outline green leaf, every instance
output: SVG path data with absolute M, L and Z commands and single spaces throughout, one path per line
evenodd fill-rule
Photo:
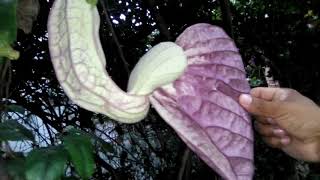
M 25 180 L 25 159 L 22 155 L 21 157 L 17 157 L 17 158 L 6 161 L 6 169 L 8 173 L 13 180 Z
M 93 5 L 97 5 L 98 0 L 86 0 L 87 3 Z
M 29 140 L 34 141 L 34 136 L 31 131 L 27 129 L 27 128 L 15 121 L 11 120 L 0 123 L 0 141 L 12 141 Z
M 106 152 L 113 152 L 114 150 L 112 145 L 106 142 L 101 139 L 99 139 L 98 142 L 102 149 Z
M 112 144 L 108 143 L 102 139 L 98 137 L 93 133 L 90 133 L 75 129 L 74 128 L 70 126 L 70 132 L 77 133 L 79 133 L 85 136 L 88 136 L 91 140 L 92 143 L 102 148 L 103 151 L 108 152 L 114 152 L 114 148 L 113 148 Z
M 34 150 L 30 153 L 26 159 L 26 176 L 27 180 L 57 180 L 61 178 L 63 176 L 68 157 L 66 152 L 61 145 L 56 147 L 52 147 L 44 149 L 38 149 Z
M 16 112 L 22 114 L 26 113 L 25 112 L 25 110 L 22 106 L 18 105 L 12 104 L 7 106 L 8 112 Z
M 60 180 L 78 180 L 80 178 L 72 177 L 64 177 Z
M 17 4 L 17 0 L 0 0 L 0 41 L 6 42 L 9 44 L 10 44 L 16 40 L 17 30 L 16 10 Z
M 92 146 L 90 137 L 85 133 L 81 131 L 74 129 L 72 129 L 68 131 L 68 135 L 66 135 L 63 139 L 64 145 L 69 154 L 70 157 L 75 168 L 78 173 L 83 179 L 87 179 L 90 178 L 94 171 L 95 167 L 93 155 L 93 146 Z
M 19 58 L 19 52 L 16 51 L 12 49 L 10 45 L 16 40 L 17 32 L 16 7 L 17 9 L 17 0 L 0 0 L 0 56 L 5 57 L 6 57 L 11 60 L 14 60 Z
M 8 58 L 10 60 L 16 60 L 20 57 L 20 53 L 17 51 L 16 51 L 13 49 L 11 47 L 7 42 L 1 42 L 1 39 L 0 41 L 0 56 Z

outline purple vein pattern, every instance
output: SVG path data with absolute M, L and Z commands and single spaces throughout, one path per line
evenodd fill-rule
M 248 93 L 250 89 L 246 77 L 242 59 L 234 42 L 221 28 L 207 24 L 196 24 L 185 30 L 177 39 L 176 43 L 183 48 L 188 58 L 188 66 L 184 74 L 177 80 L 173 83 L 157 89 L 150 97 L 151 102 L 154 107 L 168 124 L 173 127 L 182 140 L 205 162 L 225 179 L 232 180 L 245 180 L 252 179 L 254 167 L 253 164 L 253 135 L 250 117 L 247 113 L 238 103 L 238 98 L 241 93 Z

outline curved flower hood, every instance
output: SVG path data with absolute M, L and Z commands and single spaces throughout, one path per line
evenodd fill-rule
M 225 179 L 234 180 L 244 180 L 251 179 L 253 174 L 253 136 L 250 117 L 238 103 L 238 98 L 241 93 L 248 93 L 250 89 L 246 79 L 241 57 L 234 43 L 221 28 L 207 24 L 199 24 L 189 27 L 177 38 L 176 43 L 170 42 L 161 43 L 150 50 L 147 54 L 142 57 L 132 72 L 129 80 L 128 93 L 121 90 L 112 80 L 105 69 L 106 62 L 99 38 L 99 30 L 100 18 L 96 7 L 89 4 L 84 0 L 55 0 L 49 18 L 48 26 L 50 54 L 54 69 L 61 86 L 69 98 L 78 105 L 88 110 L 104 114 L 117 121 L 125 123 L 132 123 L 140 121 L 146 116 L 151 102 L 161 116 L 177 133 L 186 144 L 205 162 Z

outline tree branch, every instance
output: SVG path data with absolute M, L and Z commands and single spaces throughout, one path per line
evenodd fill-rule
M 189 159 L 191 155 L 191 151 L 187 146 L 186 148 L 183 155 L 181 162 L 181 165 L 179 171 L 177 180 L 184 180 L 184 176 L 185 172 L 188 162 Z
M 102 14 L 104 15 L 106 23 L 107 23 L 109 29 L 112 36 L 112 38 L 116 46 L 117 50 L 117 51 L 124 66 L 126 72 L 129 77 L 130 72 L 129 69 L 129 65 L 125 58 L 123 51 L 121 47 L 121 45 L 113 27 L 113 25 L 109 16 L 108 11 L 106 7 L 105 1 L 103 0 L 98 1 L 100 2 L 103 11 Z
M 49 135 L 50 141 L 51 141 L 51 145 L 55 145 L 53 136 L 52 135 L 51 130 L 48 124 L 46 123 L 48 122 L 43 121 L 44 124 L 46 128 Z
M 0 64 L 0 70 L 1 74 L 0 79 L 0 99 L 5 98 L 7 98 L 9 95 L 9 87 L 11 83 L 11 62 L 8 60 L 7 59 L 4 63 Z
M 100 159 L 99 155 L 95 155 L 95 160 L 104 168 L 111 173 L 115 180 L 120 180 L 120 178 L 118 177 L 115 169 L 101 158 Z
M 232 39 L 234 39 L 234 34 L 232 24 L 232 17 L 231 13 L 229 0 L 219 0 L 221 7 L 222 15 L 225 28 L 227 32 Z
M 165 21 L 163 17 L 162 17 L 157 9 L 155 9 L 155 1 L 153 0 L 147 0 L 147 4 L 151 12 L 155 18 L 161 34 L 166 38 L 166 40 L 172 41 L 171 40 L 173 39 L 169 30 L 168 26 Z

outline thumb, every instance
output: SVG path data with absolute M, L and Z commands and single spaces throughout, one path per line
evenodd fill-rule
M 254 115 L 268 117 L 272 117 L 277 116 L 277 115 L 281 109 L 279 102 L 271 101 L 269 101 L 251 96 L 247 94 L 241 94 L 239 98 L 239 102 L 246 110 Z

